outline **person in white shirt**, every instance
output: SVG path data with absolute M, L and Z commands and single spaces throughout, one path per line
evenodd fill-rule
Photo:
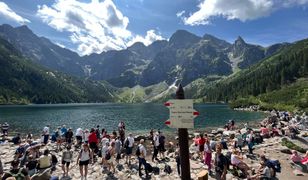
M 80 147 L 82 143 L 83 131 L 81 128 L 79 128 L 76 130 L 75 137 L 76 135 L 77 145 Z
M 139 162 L 139 174 L 140 178 L 143 174 L 141 172 L 141 167 L 143 164 L 144 168 L 147 178 L 149 175 L 148 176 L 147 164 L 145 158 L 147 153 L 146 149 L 144 145 L 144 139 L 142 139 L 141 138 L 140 143 L 137 148 L 139 149 L 139 154 L 137 154 Z
M 134 143 L 134 136 L 133 138 L 132 133 L 130 133 L 128 137 L 125 139 L 124 143 L 124 147 L 126 150 L 126 163 L 130 164 L 131 162 L 131 158 L 132 150 Z
M 160 146 L 159 139 L 159 134 L 160 133 L 156 132 L 153 138 L 153 144 L 154 150 L 152 158 L 152 162 L 153 161 L 155 160 L 153 159 L 158 160 L 157 156 L 159 152 L 159 144 Z
M 83 137 L 84 143 L 88 143 L 89 139 L 89 136 L 90 134 L 88 129 L 86 129 L 83 134 Z
M 48 124 L 45 128 L 44 126 L 43 133 L 44 138 L 43 143 L 46 144 L 47 144 L 49 139 L 49 126 Z

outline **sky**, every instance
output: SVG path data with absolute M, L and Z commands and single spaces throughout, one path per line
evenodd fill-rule
M 143 42 L 146 46 L 157 40 L 169 39 L 176 30 L 183 29 L 193 33 L 199 36 L 206 34 L 210 34 L 233 43 L 239 35 L 248 43 L 266 46 L 281 42 L 293 42 L 301 39 L 308 38 L 308 0 L 112 0 L 0 0 L 0 24 L 9 24 L 15 27 L 23 25 L 27 25 L 33 32 L 39 36 L 44 36 L 60 46 L 73 50 L 82 55 L 97 53 L 114 49 L 119 50 L 130 46 L 136 42 Z

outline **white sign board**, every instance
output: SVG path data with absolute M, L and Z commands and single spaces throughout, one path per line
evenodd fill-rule
M 170 100 L 165 103 L 165 106 L 169 108 L 170 112 L 170 115 L 169 120 L 166 121 L 165 124 L 172 128 L 194 128 L 194 120 L 193 120 L 198 114 L 198 112 L 197 111 L 193 109 L 193 100 L 191 99 L 185 99 L 181 100 Z

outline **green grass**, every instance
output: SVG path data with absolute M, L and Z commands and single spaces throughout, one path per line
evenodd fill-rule
M 290 149 L 295 150 L 302 153 L 306 153 L 306 150 L 304 148 L 300 147 L 292 142 L 286 138 L 283 138 L 281 144 L 284 146 L 288 147 Z

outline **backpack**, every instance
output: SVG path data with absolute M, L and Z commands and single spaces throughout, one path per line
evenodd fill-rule
M 149 172 L 151 172 L 149 173 L 153 172 L 153 167 L 150 165 L 152 164 L 146 163 L 145 169 Z
M 271 168 L 276 172 L 280 173 L 281 171 L 281 166 L 279 161 L 277 160 L 269 160 L 267 161 L 267 165 L 270 169 Z
M 111 159 L 111 155 L 109 149 L 106 153 L 105 158 L 106 160 L 110 160 Z
M 159 144 L 164 144 L 165 142 L 165 137 L 164 136 L 160 136 L 159 139 Z
M 22 170 L 24 169 L 20 168 L 17 174 L 14 174 L 10 172 L 7 173 L 9 174 L 17 180 L 24 180 L 25 178 L 25 176 L 22 172 Z
M 165 164 L 164 171 L 165 172 L 168 174 L 171 174 L 172 172 L 171 166 L 167 164 Z
M 124 143 L 124 148 L 128 148 L 129 146 L 129 141 L 127 137 Z
M 160 169 L 157 167 L 152 167 L 152 170 L 153 174 L 158 175 L 160 174 Z
M 141 154 L 139 145 L 136 150 L 136 156 L 140 156 Z

